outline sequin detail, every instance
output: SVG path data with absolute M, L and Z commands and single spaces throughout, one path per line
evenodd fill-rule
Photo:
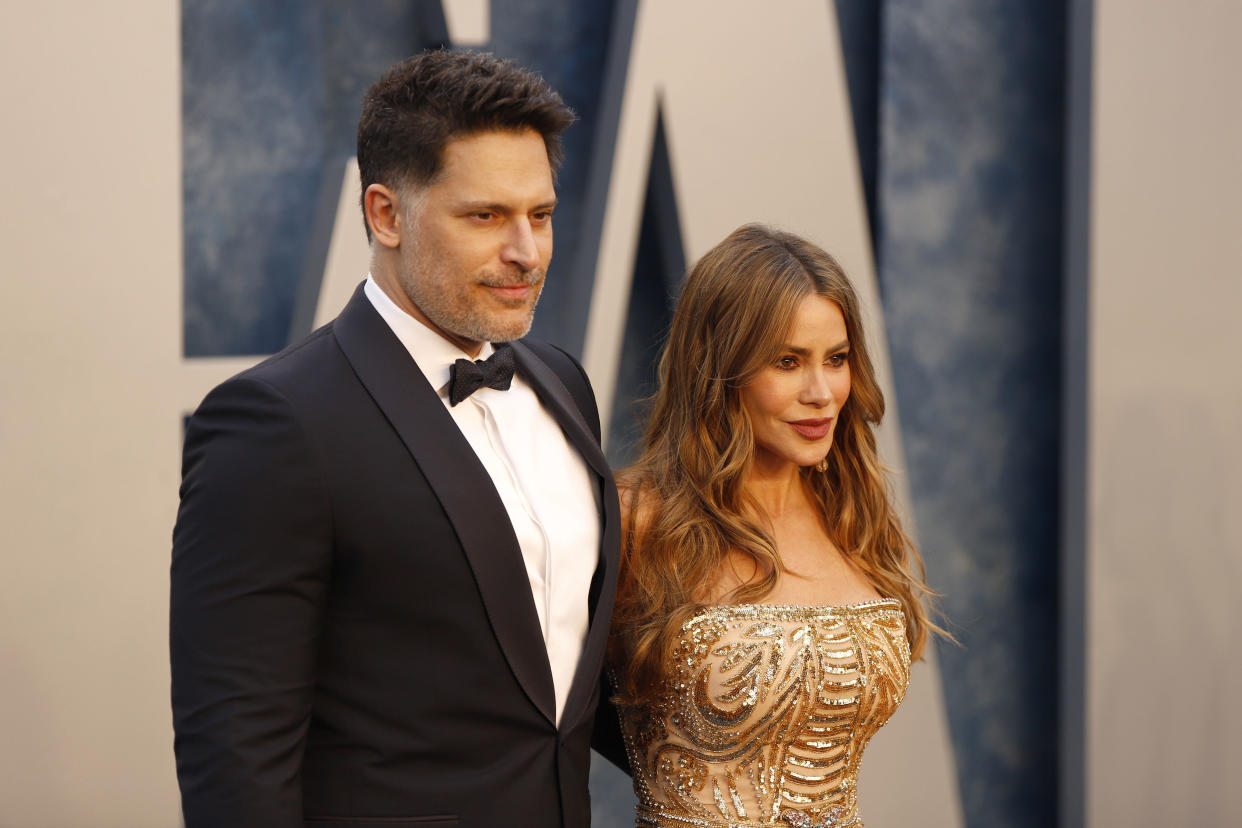
M 897 708 L 909 684 L 910 656 L 901 606 L 891 599 L 837 607 L 797 607 L 750 604 L 707 608 L 682 626 L 658 705 L 623 710 L 622 723 L 638 798 L 637 825 L 643 828 L 751 828 L 784 824 L 793 828 L 864 828 L 857 810 L 857 776 L 864 746 Z

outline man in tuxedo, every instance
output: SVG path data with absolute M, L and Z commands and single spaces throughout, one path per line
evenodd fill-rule
M 525 340 L 550 259 L 559 137 L 574 115 L 539 76 L 488 55 L 439 51 L 421 54 L 392 68 L 365 96 L 358 134 L 363 210 L 372 249 L 371 272 L 333 323 L 210 392 L 188 424 L 171 571 L 171 665 L 177 767 L 186 827 L 588 826 L 589 747 L 618 565 L 617 495 L 599 445 L 599 418 L 586 376 L 574 359 L 551 345 Z

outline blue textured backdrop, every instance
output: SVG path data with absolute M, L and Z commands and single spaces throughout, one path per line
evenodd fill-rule
M 304 277 L 317 278 L 331 224 L 318 220 L 321 202 L 334 207 L 343 162 L 354 153 L 356 125 L 362 93 L 392 62 L 447 40 L 439 0 L 274 0 L 260 4 L 242 0 L 182 0 L 184 216 L 185 226 L 185 353 L 189 356 L 272 353 L 305 332 L 293 329 L 294 310 Z M 515 58 L 546 76 L 578 114 L 579 121 L 566 136 L 566 155 L 558 186 L 557 249 L 535 327 L 535 335 L 578 349 L 564 332 L 571 331 L 567 266 L 573 262 L 611 12 L 611 2 L 555 3 L 512 0 L 493 9 L 491 51 Z
M 316 267 L 312 259 L 321 248 L 313 237 L 322 190 L 338 191 L 344 161 L 353 155 L 362 92 L 394 61 L 445 39 L 439 1 L 266 0 L 183 0 L 182 9 L 183 170 L 185 286 L 185 355 L 200 356 L 273 353 L 289 342 L 295 304 L 304 273 Z
M 1015 3 L 984 0 L 889 0 L 883 14 L 879 183 L 879 270 L 918 533 L 932 583 L 944 593 L 943 606 L 962 645 L 938 648 L 965 814 L 971 827 L 1056 825 L 1057 626 L 1062 172 L 1064 137 L 1065 9 L 1063 3 Z

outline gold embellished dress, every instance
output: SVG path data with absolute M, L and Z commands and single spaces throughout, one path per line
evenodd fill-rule
M 637 825 L 641 828 L 748 828 L 772 825 L 806 828 L 859 828 L 856 787 L 861 755 L 867 742 L 895 711 L 908 685 L 910 657 L 901 605 L 892 599 L 850 605 L 801 607 L 752 604 L 708 607 L 683 625 L 656 704 L 622 710 L 622 724 L 638 800 Z

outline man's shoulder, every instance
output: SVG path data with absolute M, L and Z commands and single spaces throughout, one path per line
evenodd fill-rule
M 342 361 L 342 355 L 333 335 L 333 322 L 329 322 L 305 337 L 222 382 L 210 393 L 209 397 L 225 389 L 235 390 L 247 387 L 262 386 L 286 397 L 311 384 L 318 384 L 335 373 L 334 367 Z
M 302 374 L 302 372 L 322 370 L 325 361 L 339 358 L 340 350 L 333 335 L 334 320 L 292 344 L 286 345 L 283 349 L 243 371 L 238 376 L 264 377 L 275 382 L 290 374 Z

